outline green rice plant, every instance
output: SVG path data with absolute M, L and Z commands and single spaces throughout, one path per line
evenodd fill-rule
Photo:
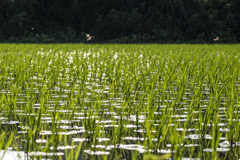
M 2 132 L 2 134 L 0 136 L 0 148 L 3 149 L 4 152 L 3 153 L 0 158 L 1 160 L 3 158 L 5 154 L 7 149 L 11 144 L 14 139 L 14 134 L 12 133 L 7 135 L 6 132 Z
M 212 128 L 212 138 L 213 136 L 212 141 L 212 145 L 211 143 L 212 147 L 212 159 L 218 159 L 217 147 L 219 142 L 219 140 L 222 134 L 219 132 L 219 128 L 217 124 L 218 123 L 214 123 L 214 126 Z

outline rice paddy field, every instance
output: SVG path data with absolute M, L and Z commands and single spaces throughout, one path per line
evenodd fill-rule
M 226 45 L 222 44 L 208 45 L 191 45 L 183 44 L 177 45 L 141 44 L 11 44 L 0 44 L 0 160 L 15 155 L 16 159 L 53 160 L 93 159 L 136 160 L 140 159 L 149 160 L 164 159 L 179 160 L 240 159 L 240 69 L 240 45 Z

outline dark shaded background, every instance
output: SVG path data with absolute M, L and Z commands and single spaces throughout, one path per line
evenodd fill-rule
M 0 42 L 86 42 L 85 33 L 97 36 L 89 42 L 120 42 L 124 43 L 149 42 L 165 43 L 178 42 L 191 42 L 195 43 L 210 42 L 218 35 L 222 42 L 240 42 L 240 0 L 0 0 Z

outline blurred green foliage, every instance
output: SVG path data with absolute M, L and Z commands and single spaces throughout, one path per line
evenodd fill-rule
M 86 42 L 85 33 L 97 36 L 90 41 L 93 42 L 111 42 L 116 43 L 156 42 L 160 43 L 171 42 L 191 42 L 195 43 L 208 42 L 212 42 L 212 39 L 219 35 L 221 42 L 240 42 L 240 0 L 145 0 L 51 0 L 35 0 L 31 1 L 25 0 L 0 0 L 0 42 L 41 42 L 45 43 L 52 42 Z

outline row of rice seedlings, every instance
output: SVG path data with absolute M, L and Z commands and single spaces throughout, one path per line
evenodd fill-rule
M 126 142 L 122 138 L 131 135 L 139 138 L 137 144 L 144 145 L 144 150 L 148 152 L 165 153 L 160 150 L 168 151 L 169 143 L 171 157 L 178 159 L 185 156 L 193 157 L 218 158 L 217 146 L 221 137 L 220 130 L 218 126 L 220 122 L 219 109 L 222 105 L 223 96 L 230 95 L 227 99 L 233 108 L 226 105 L 225 115 L 229 117 L 227 123 L 230 129 L 226 134 L 232 145 L 239 140 L 238 136 L 235 131 L 238 131 L 239 121 L 233 123 L 232 112 L 234 110 L 236 120 L 238 116 L 238 93 L 235 89 L 234 82 L 239 78 L 239 73 L 236 69 L 238 65 L 238 58 L 230 55 L 237 54 L 238 48 L 234 50 L 227 46 L 213 46 L 169 45 L 162 46 L 154 45 L 145 46 L 137 45 L 125 45 L 123 50 L 121 45 L 108 45 L 104 46 L 96 45 L 54 45 L 32 45 L 15 45 L 16 49 L 10 49 L 6 46 L 1 50 L 3 63 L 1 70 L 1 89 L 10 93 L 2 95 L 2 112 L 11 122 L 14 116 L 21 123 L 22 127 L 29 127 L 28 131 L 21 137 L 27 144 L 23 143 L 25 152 L 35 152 L 39 151 L 52 152 L 49 148 L 53 147 L 53 153 L 58 153 L 58 146 L 70 144 L 73 148 L 72 139 L 65 137 L 63 142 L 60 122 L 70 122 L 71 126 L 77 125 L 85 127 L 81 136 L 86 139 L 82 148 L 96 154 L 98 149 L 99 139 L 103 136 L 112 141 L 105 141 L 105 147 L 113 145 L 108 157 L 128 157 L 126 150 L 120 146 Z M 200 147 L 191 147 L 190 151 L 186 146 L 196 141 L 187 139 L 188 134 L 187 130 L 193 128 L 195 133 L 200 135 Z M 110 119 L 111 124 L 108 130 L 98 122 Z M 136 127 L 128 130 L 127 125 L 132 123 L 129 117 L 135 115 L 136 119 L 133 123 Z M 36 145 L 37 138 L 47 141 L 45 147 Z M 47 113 L 51 121 L 43 125 L 41 120 Z M 17 105 L 18 94 L 23 94 L 23 105 Z M 79 150 L 69 155 L 65 148 L 66 157 L 78 157 Z M 83 113 L 83 120 L 77 121 L 76 116 Z M 51 129 L 51 133 L 41 136 L 41 132 Z M 113 99 L 120 99 L 120 105 L 116 106 Z M 212 142 L 206 139 L 206 135 L 212 135 Z M 208 86 L 210 94 L 202 94 Z M 104 114 L 106 110 L 118 116 Z M 105 86 L 99 94 L 99 85 Z M 187 110 L 187 118 L 182 121 L 180 117 L 186 115 Z M 206 152 L 208 147 L 212 148 L 212 153 Z M 17 109 L 21 109 L 21 114 L 16 113 Z M 17 60 L 16 54 L 22 55 Z M 133 158 L 140 157 L 134 153 Z M 104 156 L 96 156 L 92 158 L 100 158 Z M 231 148 L 232 153 L 238 153 Z M 225 56 L 220 54 L 222 49 Z M 232 154 L 224 158 L 235 156 Z M 218 85 L 223 82 L 225 86 Z M 144 121 L 138 118 L 144 117 Z M 226 51 L 225 47 L 231 50 Z M 108 92 L 104 93 L 107 87 Z M 142 136 L 144 140 L 140 141 Z M 47 48 L 43 50 L 39 48 Z M 178 131 L 179 127 L 182 131 Z

